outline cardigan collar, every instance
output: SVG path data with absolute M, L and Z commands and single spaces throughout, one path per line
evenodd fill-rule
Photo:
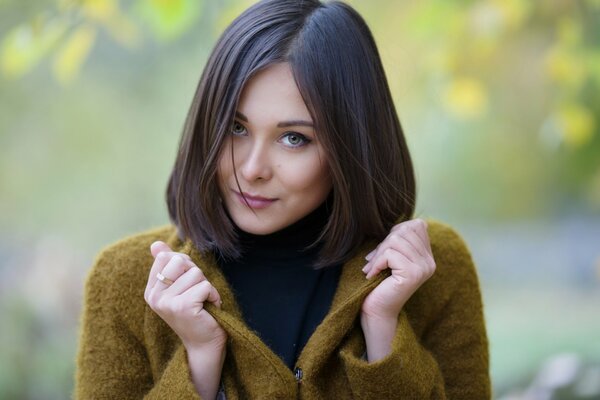
M 377 244 L 373 241 L 367 241 L 360 246 L 357 255 L 343 265 L 339 283 L 329 311 L 322 322 L 316 329 L 301 352 L 296 365 L 302 368 L 305 377 L 319 373 L 318 368 L 322 368 L 327 364 L 323 362 L 333 353 L 343 339 L 356 323 L 360 314 L 361 305 L 368 293 L 389 275 L 389 270 L 367 281 L 361 268 L 366 264 L 365 257 Z M 217 265 L 214 254 L 198 252 L 189 238 L 183 244 L 174 232 L 168 243 L 176 251 L 188 254 L 201 269 L 206 277 L 218 290 L 223 303 L 220 309 L 207 302 L 205 307 L 228 334 L 230 345 L 245 350 L 229 356 L 235 358 L 242 352 L 244 359 L 234 360 L 235 366 L 246 365 L 247 360 L 252 360 L 252 368 L 272 369 L 274 376 L 280 376 L 282 386 L 272 383 L 277 387 L 287 387 L 295 382 L 294 374 L 285 364 L 244 322 L 241 312 L 230 287 Z

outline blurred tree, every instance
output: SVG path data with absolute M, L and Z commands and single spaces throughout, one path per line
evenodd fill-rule
M 405 101 L 400 96 L 409 85 L 424 97 L 418 101 L 422 121 L 435 120 L 454 135 L 455 151 L 451 156 L 462 168 L 475 170 L 466 190 L 476 191 L 490 181 L 502 183 L 497 188 L 500 193 L 520 192 L 518 199 L 501 197 L 496 191 L 482 191 L 477 213 L 503 217 L 541 214 L 582 207 L 600 212 L 600 0 L 562 0 L 551 2 L 532 2 L 528 0 L 481 0 L 402 2 L 388 0 L 368 1 L 349 1 L 362 11 L 376 34 L 398 103 Z M 5 19 L 14 15 L 12 28 L 2 34 L 0 46 L 0 70 L 7 79 L 22 79 L 45 59 L 50 60 L 53 76 L 64 85 L 75 81 L 100 35 L 132 51 L 150 42 L 165 45 L 180 40 L 199 20 L 207 4 L 197 0 L 57 0 L 50 6 L 45 2 L 20 2 L 7 0 L 0 4 Z M 251 0 L 230 0 L 219 3 L 219 10 L 212 22 L 215 32 L 220 32 Z M 478 157 L 480 151 L 494 152 L 488 157 Z M 410 63 L 400 58 L 410 52 Z M 430 198 L 440 197 L 440 193 L 428 193 Z M 470 165 L 461 165 L 462 160 L 469 160 Z

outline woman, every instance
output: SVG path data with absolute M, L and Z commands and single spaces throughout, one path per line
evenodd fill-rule
M 458 233 L 438 222 L 414 219 L 415 185 L 411 161 L 373 38 L 361 17 L 350 6 L 337 2 L 274 0 L 258 2 L 238 17 L 221 36 L 205 67 L 188 116 L 166 196 L 172 224 L 127 238 L 101 252 L 88 278 L 75 393 L 81 398 L 278 398 L 444 398 L 481 399 L 490 397 L 487 344 L 478 281 L 470 255 Z

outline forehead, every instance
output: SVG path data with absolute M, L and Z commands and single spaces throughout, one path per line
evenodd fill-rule
M 295 82 L 291 68 L 288 63 L 276 63 L 260 71 L 247 82 L 242 91 L 239 102 L 238 111 L 247 116 L 252 123 L 254 118 L 259 122 L 263 120 L 275 120 L 279 121 L 289 119 L 298 119 L 311 120 L 310 114 Z

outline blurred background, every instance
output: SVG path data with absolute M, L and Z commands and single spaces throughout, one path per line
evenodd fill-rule
M 418 185 L 417 216 L 438 219 L 455 227 L 464 237 L 479 269 L 491 349 L 491 371 L 497 399 L 600 399 L 600 0 L 529 1 L 525 0 L 426 0 L 422 1 L 358 0 L 350 2 L 366 19 L 378 43 L 399 114 L 414 158 Z M 0 316 L 0 399 L 64 399 L 71 396 L 83 283 L 98 250 L 129 234 L 168 223 L 164 194 L 186 113 L 209 51 L 226 25 L 253 1 L 231 0 L 0 0 Z

